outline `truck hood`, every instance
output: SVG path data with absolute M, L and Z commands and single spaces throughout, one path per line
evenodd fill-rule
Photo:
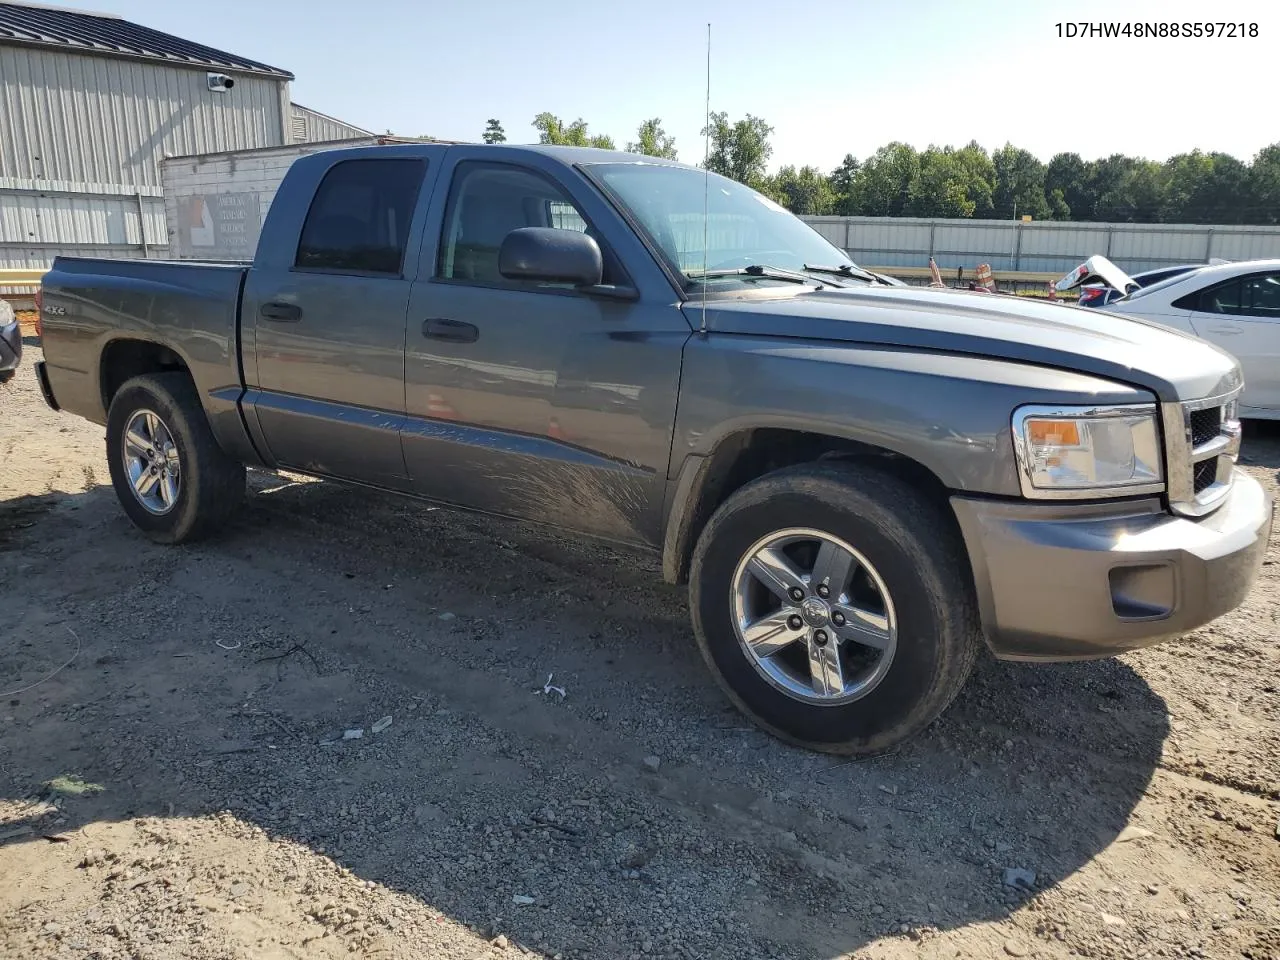
M 1199 339 L 1142 320 L 1071 306 L 1016 298 L 920 287 L 870 288 L 825 289 L 778 299 L 711 300 L 705 307 L 708 332 L 832 341 L 982 356 L 1085 373 L 1148 389 L 1164 401 L 1203 399 L 1234 391 L 1242 383 L 1239 365 L 1230 355 Z M 702 325 L 702 304 L 691 302 L 684 307 L 695 327 Z

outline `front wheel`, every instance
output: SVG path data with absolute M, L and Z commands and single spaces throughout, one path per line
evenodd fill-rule
M 741 488 L 717 510 L 700 538 L 693 558 L 690 586 L 694 628 L 703 656 L 732 701 L 759 725 L 785 739 L 813 749 L 841 753 L 879 753 L 917 734 L 941 713 L 963 686 L 982 643 L 967 558 L 952 517 L 909 484 L 872 468 L 833 463 L 805 465 L 777 471 Z
M 114 489 L 125 513 L 149 538 L 162 543 L 179 543 L 195 540 L 212 532 L 230 516 L 243 500 L 245 489 L 245 468 L 222 451 L 211 431 L 194 385 L 184 373 L 147 374 L 127 381 L 114 396 L 108 413 L 106 435 L 108 464 Z

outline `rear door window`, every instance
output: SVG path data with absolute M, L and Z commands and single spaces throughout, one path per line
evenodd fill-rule
M 1204 313 L 1239 314 L 1241 306 L 1241 281 L 1237 278 L 1189 294 L 1173 303 L 1173 307 Z
M 297 269 L 334 273 L 401 276 L 409 230 L 427 164 L 419 159 L 372 159 L 341 161 L 327 172 L 312 202 L 301 235 L 295 263 Z

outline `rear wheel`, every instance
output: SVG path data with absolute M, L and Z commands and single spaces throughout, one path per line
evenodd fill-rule
M 735 704 L 768 731 L 811 748 L 839 753 L 872 753 L 887 749 L 919 732 L 941 713 L 962 687 L 980 647 L 980 631 L 966 557 L 952 517 L 909 484 L 874 469 L 842 464 L 814 464 L 777 471 L 742 488 L 717 510 L 701 536 L 693 558 L 690 589 L 695 631 L 705 659 Z
M 234 512 L 243 499 L 245 488 L 245 467 L 227 456 L 215 440 L 190 377 L 177 372 L 145 375 L 127 381 L 116 394 L 109 409 L 106 436 L 109 469 L 116 494 L 127 516 L 149 537 L 164 544 L 192 541 L 213 532 Z

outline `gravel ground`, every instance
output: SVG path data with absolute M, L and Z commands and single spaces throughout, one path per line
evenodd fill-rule
M 107 485 L 101 429 L 44 408 L 33 378 L 34 342 L 22 371 L 0 396 L 0 925 L 2 957 L 188 958 L 463 957 L 1211 957 L 1280 960 L 1280 550 L 1275 549 L 1247 606 L 1187 638 L 1107 662 L 1027 667 L 984 660 L 958 703 L 924 736 L 890 757 L 856 763 L 791 749 L 752 729 L 720 698 L 691 641 L 684 591 L 662 585 L 654 559 L 330 484 L 256 474 L 243 517 L 219 540 L 183 549 L 154 546 L 131 530 Z M 1246 436 L 1245 466 L 1275 491 L 1280 467 L 1280 430 L 1257 428 Z

